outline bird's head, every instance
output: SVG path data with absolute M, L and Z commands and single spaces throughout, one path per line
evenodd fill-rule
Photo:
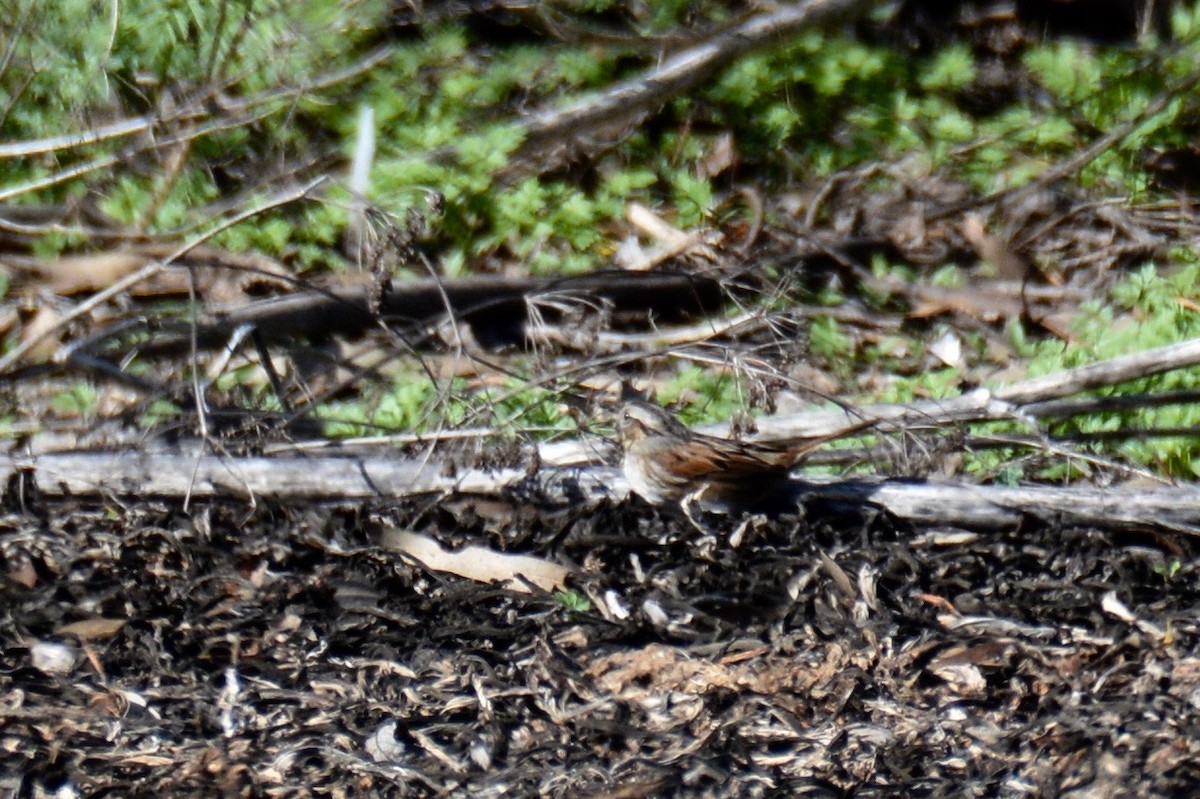
M 622 445 L 628 447 L 651 436 L 663 436 L 686 437 L 689 430 L 665 409 L 642 400 L 628 400 L 622 404 L 618 418 L 618 431 Z

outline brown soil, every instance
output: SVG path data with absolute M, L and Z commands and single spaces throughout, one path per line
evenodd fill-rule
M 1183 795 L 1199 781 L 1200 570 L 1160 540 L 1118 540 L 1081 529 L 1032 528 L 1004 536 L 899 528 L 882 515 L 824 507 L 752 527 L 738 546 L 638 504 L 545 514 L 494 525 L 466 505 L 414 508 L 200 507 L 188 515 L 150 503 L 44 508 L 4 516 L 0 682 L 4 795 L 44 795 L 68 784 L 84 795 L 359 796 L 853 796 Z M 478 542 L 576 564 L 578 589 L 605 607 L 571 611 L 559 600 L 426 572 L 376 545 L 381 529 L 394 524 L 433 533 L 446 543 Z M 75 657 L 60 674 L 37 659 L 39 647 L 59 643 Z

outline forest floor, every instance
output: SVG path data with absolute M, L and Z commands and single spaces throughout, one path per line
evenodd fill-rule
M 293 277 L 285 258 L 199 246 L 153 267 L 179 244 L 150 236 L 110 253 L 127 231 L 115 226 L 77 256 L 38 256 L 35 211 L 0 229 L 3 420 L 11 475 L 0 506 L 0 796 L 513 796 L 598 797 L 1187 796 L 1200 789 L 1200 574 L 1194 526 L 1083 526 L 1039 512 L 1009 529 L 916 525 L 881 507 L 853 505 L 811 492 L 794 509 L 701 530 L 679 514 L 633 498 L 533 504 L 505 492 L 303 500 L 261 496 L 148 496 L 103 485 L 80 493 L 28 465 L 57 450 L 162 451 L 197 441 L 230 460 L 366 430 L 407 435 L 405 457 L 429 455 L 421 436 L 504 427 L 504 441 L 461 445 L 465 465 L 539 466 L 526 457 L 546 436 L 592 432 L 586 417 L 628 381 L 670 393 L 694 423 L 836 396 L 856 405 L 953 396 L 1195 336 L 1200 219 L 1192 200 L 1200 154 L 1165 134 L 1147 151 L 1133 139 L 1168 111 L 1195 120 L 1195 80 L 1179 81 L 1105 131 L 1084 123 L 1087 103 L 1058 99 L 1046 116 L 1064 140 L 1028 159 L 1040 169 L 988 192 L 964 164 L 1019 130 L 992 136 L 1013 102 L 1052 105 L 1029 63 L 996 49 L 962 92 L 926 75 L 930 117 L 896 123 L 895 136 L 942 135 L 930 152 L 854 164 L 821 178 L 812 164 L 740 164 L 733 139 L 697 124 L 711 171 L 702 181 L 673 155 L 657 163 L 660 205 L 715 191 L 690 227 L 632 201 L 597 234 L 617 265 L 574 294 L 528 266 L 518 233 L 496 238 L 469 267 L 493 283 L 430 277 L 433 311 L 405 315 L 413 275 L 459 244 L 414 213 L 374 222 L 383 242 L 360 271 Z M 865 471 L 891 480 L 1110 487 L 1194 485 L 1196 366 L 1118 396 L 1086 396 L 1089 405 L 1014 416 L 1021 440 L 983 418 L 930 430 L 885 430 Z M 419 533 L 445 545 L 532 556 L 566 572 L 564 590 L 474 580 L 429 568 L 387 543 L 396 531 Z M 628 166 L 603 136 L 578 136 L 591 153 L 544 148 L 563 163 L 521 186 L 599 185 Z M 479 62 L 501 55 L 490 34 L 553 39 L 555 15 L 511 24 L 512 9 L 465 11 L 446 4 L 480 45 Z M 657 109 L 613 127 L 626 139 L 689 143 L 692 107 L 659 97 Z M 950 42 L 968 58 L 1008 38 L 1032 4 L 1004 3 L 1012 18 L 968 16 Z M 830 152 L 862 146 L 859 133 L 908 103 L 869 91 L 853 121 L 832 127 Z M 439 18 L 407 26 L 397 3 L 395 41 L 445 58 Z M 1145 171 L 1153 198 L 1104 195 L 1095 184 L 1118 167 Z M 913 52 L 942 3 L 904 2 Z M 255 177 L 253 152 L 210 172 L 229 182 Z M 846 86 L 877 76 L 866 44 L 847 67 Z M 487 214 L 444 186 L 460 229 Z M 1087 34 L 1061 51 L 1094 67 L 1088 48 L 1109 34 Z M 478 296 L 517 278 L 547 281 L 500 299 Z M 821 73 L 794 78 L 775 109 L 785 109 Z M 82 299 L 132 275 L 143 275 L 93 306 Z M 553 255 L 567 235 L 557 230 L 529 252 Z M 519 185 L 497 167 L 484 196 Z M 632 47 L 631 66 L 653 75 L 657 60 Z M 741 20 L 779 10 L 732 3 Z M 540 211 L 579 210 L 547 193 Z M 720 92 L 694 107 L 724 114 Z M 95 273 L 118 259 L 123 265 L 106 284 Z M 800 47 L 779 58 L 821 58 Z M 997 151 L 1007 169 L 1026 157 Z M 662 36 L 653 47 L 691 46 Z

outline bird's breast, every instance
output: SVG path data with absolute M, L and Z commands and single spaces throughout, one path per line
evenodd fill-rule
M 631 490 L 652 504 L 661 504 L 679 500 L 686 492 L 686 481 L 677 479 L 666 473 L 663 469 L 654 467 L 652 461 L 643 453 L 639 453 L 634 447 L 624 454 L 623 471 Z

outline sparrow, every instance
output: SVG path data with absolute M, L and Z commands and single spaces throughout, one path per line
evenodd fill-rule
M 777 493 L 788 480 L 791 469 L 817 448 L 833 440 L 874 425 L 876 420 L 860 421 L 834 433 L 795 439 L 778 443 L 754 443 L 710 436 L 692 431 L 664 409 L 640 399 L 628 399 L 621 407 L 617 425 L 619 440 L 623 450 L 623 473 L 632 490 L 653 505 L 682 504 L 686 513 L 691 502 L 709 510 L 725 512 L 750 508 Z

